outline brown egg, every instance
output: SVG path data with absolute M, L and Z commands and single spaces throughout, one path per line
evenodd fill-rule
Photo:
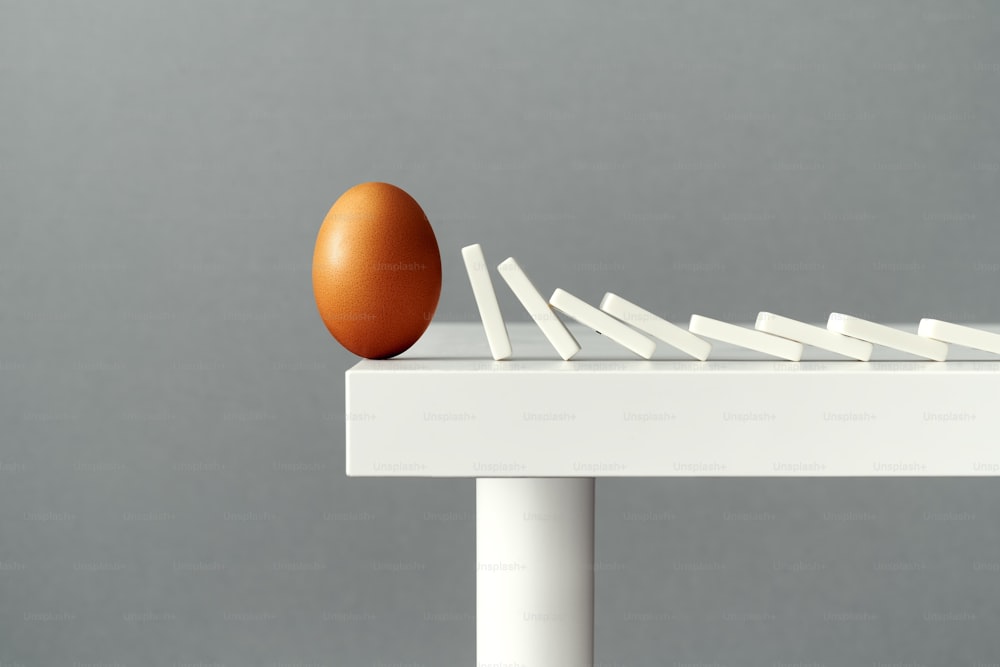
M 438 303 L 442 281 L 440 253 L 433 230 L 424 212 L 415 200 L 401 188 L 385 183 L 371 182 L 357 185 L 346 191 L 333 205 L 320 227 L 315 246 L 312 273 L 314 294 L 320 315 L 331 334 L 348 350 L 362 357 L 377 359 L 393 357 L 411 347 L 428 327 Z

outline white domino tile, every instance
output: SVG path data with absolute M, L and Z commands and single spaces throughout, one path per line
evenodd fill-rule
M 1000 354 L 1000 334 L 934 319 L 925 318 L 920 321 L 918 328 L 918 335 L 943 342 L 971 348 L 996 354 Z
M 830 331 L 817 326 L 767 312 L 760 312 L 755 324 L 755 328 L 760 331 L 832 352 L 861 361 L 869 361 L 873 350 L 873 345 L 869 342 Z
M 509 359 L 512 353 L 509 336 L 497 300 L 493 284 L 481 245 L 473 244 L 462 248 L 462 256 L 492 355 L 495 360 Z
M 948 348 L 947 344 L 942 342 L 859 318 L 838 313 L 832 313 L 829 318 L 827 328 L 831 331 L 917 356 L 937 361 L 943 361 L 947 358 Z
M 655 342 L 615 318 L 562 289 L 556 289 L 549 300 L 550 305 L 586 326 L 591 328 L 645 359 L 649 359 L 655 351 Z
M 691 317 L 689 330 L 695 334 L 791 361 L 800 361 L 803 350 L 803 344 L 759 331 L 742 327 L 695 314 Z
M 627 300 L 612 293 L 606 293 L 601 302 L 600 309 L 633 327 L 668 344 L 690 356 L 702 361 L 706 360 L 711 350 L 711 343 L 706 341 Z
M 532 283 L 513 257 L 509 257 L 497 266 L 500 274 L 562 359 L 569 360 L 580 350 L 579 344 Z

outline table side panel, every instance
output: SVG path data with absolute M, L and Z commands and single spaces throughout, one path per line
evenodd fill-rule
M 358 371 L 347 372 L 347 475 L 360 476 L 507 477 L 875 476 L 988 476 L 1000 474 L 1000 373 L 948 371 L 885 371 L 868 373 L 802 370 L 791 372 L 664 371 L 518 372 Z

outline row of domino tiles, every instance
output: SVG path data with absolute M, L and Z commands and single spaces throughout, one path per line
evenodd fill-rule
M 1000 334 L 933 319 L 921 319 L 916 334 L 840 313 L 832 313 L 825 328 L 766 312 L 759 313 L 753 330 L 699 315 L 692 315 L 687 331 L 613 293 L 606 293 L 598 308 L 561 289 L 556 289 L 547 301 L 512 256 L 500 263 L 496 269 L 562 359 L 569 360 L 582 348 L 554 311 L 559 312 L 602 334 L 644 359 L 652 358 L 657 339 L 698 360 L 707 360 L 712 346 L 705 338 L 727 343 L 791 361 L 800 361 L 806 344 L 856 360 L 869 361 L 875 344 L 936 361 L 945 361 L 950 343 L 1000 355 Z M 463 258 L 492 355 L 497 360 L 510 359 L 512 349 L 482 248 L 478 243 L 462 248 Z

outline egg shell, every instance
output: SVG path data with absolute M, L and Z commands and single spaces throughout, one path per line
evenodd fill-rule
M 346 349 L 362 357 L 380 359 L 396 356 L 412 346 L 428 327 L 438 304 L 442 282 L 441 259 L 436 237 L 424 212 L 416 201 L 402 189 L 387 183 L 371 182 L 357 185 L 346 191 L 332 206 L 321 225 L 315 245 L 312 270 L 314 295 L 320 315 L 328 330 Z

